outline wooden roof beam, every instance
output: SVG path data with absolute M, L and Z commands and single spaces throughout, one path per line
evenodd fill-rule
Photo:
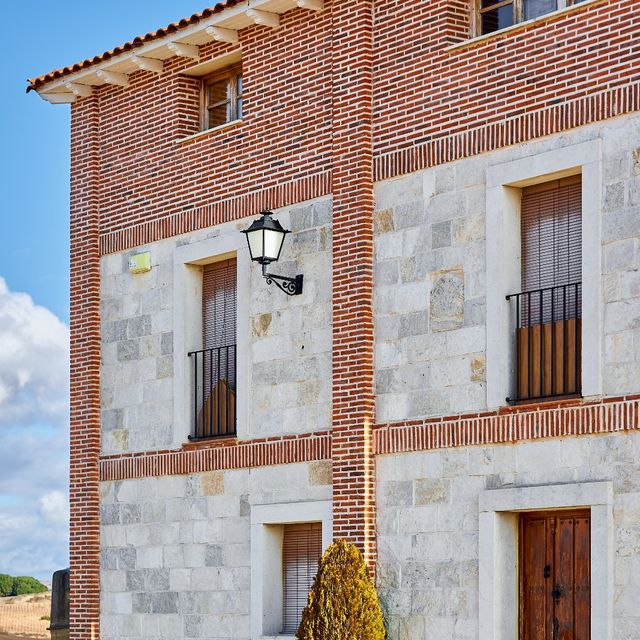
M 166 45 L 172 52 L 178 56 L 193 59 L 197 61 L 199 60 L 200 55 L 198 46 L 184 43 L 176 42 L 171 42 Z
M 163 61 L 159 59 L 140 56 L 133 54 L 131 57 L 131 59 L 138 67 L 141 70 L 152 72 L 159 74 L 163 72 L 164 64 L 163 66 Z
M 307 9 L 315 11 L 322 11 L 324 8 L 324 0 L 295 0 L 298 7 Z
M 71 82 L 65 82 L 64 86 L 76 96 L 83 97 L 89 97 L 92 95 L 93 91 L 91 86 L 84 84 L 77 83 Z
M 277 30 L 280 26 L 280 17 L 278 14 L 254 9 L 248 9 L 246 12 L 247 17 L 251 19 L 255 24 L 269 27 Z
M 239 40 L 238 32 L 237 30 L 214 26 L 209 26 L 205 28 L 205 32 L 215 40 L 217 41 L 229 43 L 237 43 Z
M 106 83 L 108 84 L 125 87 L 129 86 L 129 76 L 126 74 L 111 71 L 107 71 L 103 69 L 99 69 L 95 72 L 97 76 Z

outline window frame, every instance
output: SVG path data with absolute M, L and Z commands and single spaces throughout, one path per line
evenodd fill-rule
M 206 264 L 235 257 L 237 270 L 236 342 L 237 346 L 236 377 L 236 438 L 248 437 L 251 431 L 249 407 L 252 369 L 250 365 L 250 258 L 246 241 L 238 234 L 234 223 L 227 223 L 220 226 L 220 235 L 210 238 L 203 238 L 192 243 L 176 247 L 173 251 L 173 392 L 174 402 L 173 441 L 176 447 L 190 442 L 188 438 L 192 428 L 193 414 L 192 406 L 193 398 L 192 374 L 193 366 L 186 354 L 202 348 L 202 269 Z
M 598 396 L 602 394 L 603 382 L 602 376 L 604 335 L 604 313 L 602 293 L 601 205 L 604 172 L 601 140 L 595 139 L 546 151 L 543 143 L 534 144 L 524 156 L 508 160 L 510 152 L 498 153 L 496 158 L 486 169 L 486 281 L 494 284 L 486 291 L 486 311 L 487 409 L 494 409 L 505 406 L 505 398 L 512 394 L 515 362 L 511 343 L 505 339 L 512 321 L 510 307 L 506 297 L 521 285 L 520 242 L 520 218 L 521 188 L 577 174 L 582 174 L 582 336 L 581 340 L 583 361 L 581 383 L 583 397 Z
M 598 481 L 488 490 L 479 493 L 479 640 L 511 640 L 518 637 L 519 615 L 518 573 L 519 551 L 519 514 L 526 511 L 539 511 L 589 509 L 591 514 L 591 637 L 600 640 L 613 640 L 613 612 L 615 549 L 615 537 L 613 511 L 614 495 L 612 481 Z
M 239 100 L 242 105 L 243 97 L 243 76 L 241 64 L 236 64 L 216 71 L 201 77 L 200 105 L 200 125 L 201 131 L 209 131 L 228 124 L 242 119 L 242 107 L 238 108 Z M 224 102 L 215 105 L 230 104 L 227 113 L 227 118 L 225 122 L 209 126 L 209 110 L 211 106 L 208 101 L 208 87 L 212 85 L 226 80 L 227 84 L 228 99 Z M 237 90 L 240 84 L 240 91 Z
M 250 611 L 251 635 L 252 640 L 263 638 L 275 638 L 295 640 L 294 636 L 287 636 L 280 633 L 283 617 L 282 560 L 283 562 L 282 548 L 285 524 L 321 523 L 322 547 L 323 553 L 333 540 L 333 512 L 331 499 L 307 502 L 293 502 L 258 505 L 253 505 L 251 509 L 251 603 Z
M 556 8 L 549 12 L 527 20 L 524 19 L 524 0 L 496 0 L 495 4 L 490 7 L 482 8 L 482 0 L 472 0 L 473 4 L 473 12 L 472 29 L 471 37 L 487 36 L 496 33 L 512 28 L 524 22 L 531 20 L 537 20 L 556 12 L 585 3 L 588 0 L 556 0 Z M 492 10 L 511 5 L 513 6 L 513 24 L 487 33 L 482 33 L 482 15 Z

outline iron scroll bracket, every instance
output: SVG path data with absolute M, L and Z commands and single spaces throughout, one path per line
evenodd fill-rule
M 266 272 L 266 265 L 263 265 L 262 270 L 263 275 L 269 285 L 274 284 L 283 292 L 290 296 L 298 295 L 302 293 L 303 287 L 303 275 L 298 275 L 293 278 L 273 274 Z

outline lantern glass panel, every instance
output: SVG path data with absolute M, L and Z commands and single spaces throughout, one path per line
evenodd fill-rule
M 264 243 L 263 238 L 264 231 L 260 229 L 246 233 L 247 237 L 252 260 L 256 260 L 261 259 L 264 254 L 263 247 Z
M 270 229 L 264 229 L 264 239 L 263 254 L 264 258 L 275 262 L 279 257 L 285 234 L 279 231 L 275 231 Z

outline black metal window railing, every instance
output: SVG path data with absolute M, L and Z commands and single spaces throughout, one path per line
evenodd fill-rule
M 236 345 L 226 346 L 190 352 L 187 354 L 191 360 L 193 417 L 192 432 L 188 439 L 199 439 L 235 435 L 236 431 Z
M 508 401 L 531 400 L 581 394 L 581 380 L 582 286 L 580 282 L 553 287 L 533 290 L 510 295 L 506 298 L 515 304 L 515 318 L 516 392 L 514 397 L 507 398 Z

